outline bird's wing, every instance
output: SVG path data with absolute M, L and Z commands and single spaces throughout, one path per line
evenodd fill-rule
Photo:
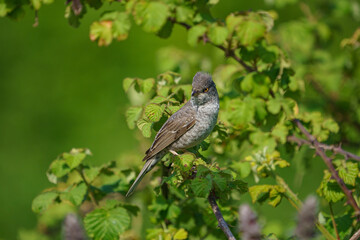
M 167 147 L 179 138 L 184 134 L 191 128 L 193 127 L 196 121 L 196 112 L 192 106 L 190 101 L 168 119 L 161 128 L 157 134 L 153 143 L 151 147 L 146 151 L 146 155 L 142 161 L 146 161 L 154 157 L 158 153 Z

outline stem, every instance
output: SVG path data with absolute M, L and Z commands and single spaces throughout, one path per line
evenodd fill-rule
M 323 149 L 325 151 L 332 151 L 333 153 L 342 155 L 346 158 L 344 159 L 353 159 L 357 161 L 360 161 L 360 156 L 358 156 L 354 154 L 349 152 L 342 149 L 340 145 L 339 146 L 331 145 L 327 145 L 323 143 L 318 143 L 319 147 Z M 287 139 L 288 141 L 293 142 L 299 145 L 299 146 L 304 145 L 309 145 L 311 149 L 312 148 L 315 148 L 312 143 L 312 142 L 305 139 L 300 138 L 295 136 L 296 135 L 291 135 L 293 136 L 288 136 Z
M 87 187 L 89 196 L 91 201 L 92 202 L 94 206 L 98 207 L 99 206 L 98 202 L 94 196 L 92 190 L 91 191 L 91 186 L 86 179 L 83 173 L 82 169 L 77 168 L 77 170 L 82 178 Z
M 348 240 L 357 240 L 360 236 L 360 228 L 359 230 Z
M 347 199 L 349 204 L 353 207 L 356 216 L 360 216 L 360 209 L 352 195 L 352 193 L 346 186 L 344 182 L 340 177 L 338 173 L 332 163 L 332 160 L 325 154 L 324 149 L 320 147 L 319 143 L 314 136 L 311 135 L 305 128 L 298 119 L 294 119 L 293 121 L 299 129 L 306 137 L 312 144 L 311 144 L 315 149 L 317 153 L 323 160 L 329 169 L 332 176 L 336 181 L 344 193 Z
M 338 232 L 336 223 L 334 217 L 332 206 L 331 202 L 329 202 L 329 208 L 330 210 L 332 223 L 336 234 L 337 240 L 340 240 L 339 234 Z
M 219 207 L 217 204 L 215 196 L 213 192 L 211 192 L 208 198 L 210 204 L 215 216 L 217 219 L 219 226 L 229 240 L 236 240 L 236 239 L 230 230 L 225 220 L 224 219 Z

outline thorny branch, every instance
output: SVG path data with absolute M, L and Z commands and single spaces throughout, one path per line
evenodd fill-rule
M 355 212 L 355 215 L 360 216 L 360 209 L 355 200 L 353 196 L 351 191 L 347 188 L 344 182 L 340 177 L 338 173 L 332 163 L 332 159 L 326 155 L 324 150 L 314 136 L 309 133 L 298 119 L 294 119 L 293 121 L 298 128 L 306 137 L 311 144 L 315 149 L 317 154 L 321 157 L 329 169 L 332 176 L 336 181 L 344 193 L 348 201 L 348 202 L 353 208 Z
M 359 239 L 360 235 L 360 229 L 349 239 L 350 240 L 355 240 Z
M 357 161 L 360 161 L 360 156 L 358 156 L 354 154 L 349 152 L 342 149 L 340 145 L 339 146 L 333 145 L 329 145 L 322 143 L 318 143 L 318 146 L 324 151 L 332 151 L 333 153 L 342 155 L 347 159 L 351 158 Z M 312 143 L 311 141 L 304 139 L 298 137 L 294 135 L 290 135 L 292 136 L 288 136 L 287 139 L 288 141 L 293 142 L 299 145 L 299 146 L 304 145 L 309 145 L 311 149 L 312 148 L 315 148 Z
M 236 239 L 230 230 L 225 220 L 224 219 L 219 207 L 217 204 L 215 196 L 213 192 L 211 192 L 208 198 L 210 204 L 213 212 L 219 224 L 219 226 L 229 240 L 236 240 Z

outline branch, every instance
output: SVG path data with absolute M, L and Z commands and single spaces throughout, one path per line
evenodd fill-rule
M 236 240 L 236 239 L 230 230 L 226 222 L 223 217 L 218 205 L 217 205 L 215 196 L 213 192 L 211 192 L 208 198 L 210 204 L 215 216 L 216 217 L 219 224 L 219 226 L 229 240 Z
M 360 228 L 359 230 L 348 240 L 357 240 L 360 236 Z
M 344 159 L 349 159 L 349 158 L 353 159 L 357 161 L 360 161 L 360 156 L 358 156 L 354 154 L 349 152 L 342 149 L 340 145 L 339 146 L 331 145 L 327 145 L 322 143 L 318 143 L 318 145 L 322 150 L 327 151 L 331 151 L 337 154 L 343 155 L 346 158 Z M 300 146 L 303 145 L 309 145 L 311 149 L 312 148 L 314 149 L 315 148 L 312 143 L 312 142 L 305 139 L 300 138 L 295 136 L 296 135 L 291 135 L 293 136 L 288 136 L 287 139 L 288 141 L 296 143 Z
M 301 123 L 298 119 L 294 119 L 293 121 L 299 129 L 302 132 L 315 148 L 316 152 L 323 160 L 329 169 L 332 176 L 336 181 L 344 193 L 348 201 L 348 202 L 353 208 L 355 212 L 355 215 L 360 216 L 360 209 L 352 195 L 352 193 L 346 186 L 343 180 L 340 178 L 338 173 L 334 167 L 332 163 L 332 161 L 325 153 L 324 149 L 322 148 L 321 148 L 320 144 L 313 135 L 310 134 Z
M 251 72 L 256 71 L 256 68 L 252 68 L 252 67 L 248 65 L 236 55 L 234 50 L 228 49 L 227 50 L 224 46 L 215 44 L 209 40 L 209 39 L 205 33 L 203 37 L 204 39 L 204 43 L 209 43 L 214 46 L 224 51 L 225 55 L 232 58 L 242 65 L 248 72 Z M 175 24 L 179 24 L 179 25 L 184 27 L 187 31 L 188 30 L 192 28 L 192 26 L 186 23 L 176 21 L 176 19 L 174 18 L 169 18 L 169 20 Z

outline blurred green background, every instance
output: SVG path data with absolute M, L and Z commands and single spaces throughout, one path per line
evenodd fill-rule
M 64 1 L 57 1 L 53 4 L 42 7 L 39 13 L 39 24 L 37 28 L 32 27 L 34 20 L 33 10 L 26 9 L 26 16 L 18 23 L 5 18 L 0 18 L 0 155 L 0 186 L 2 193 L 0 200 L 0 238 L 9 239 L 16 239 L 18 229 L 34 228 L 36 224 L 36 216 L 31 210 L 31 201 L 43 189 L 50 186 L 45 174 L 49 164 L 57 155 L 74 147 L 86 147 L 91 149 L 93 154 L 91 161 L 96 164 L 116 159 L 127 150 L 136 148 L 137 143 L 133 133 L 127 127 L 124 116 L 127 100 L 122 89 L 122 79 L 126 77 L 153 77 L 160 73 L 156 64 L 156 58 L 159 48 L 170 45 L 185 49 L 190 49 L 186 42 L 185 30 L 178 27 L 170 39 L 163 40 L 151 34 L 145 33 L 137 27 L 133 27 L 128 40 L 121 42 L 115 42 L 108 47 L 99 48 L 96 43 L 89 41 L 89 25 L 99 17 L 100 12 L 89 9 L 78 29 L 71 28 L 64 17 Z M 261 0 L 251 1 L 228 1 L 221 1 L 213 10 L 213 16 L 223 19 L 229 12 L 253 9 L 272 9 Z M 322 164 L 319 160 L 309 171 L 309 178 L 304 180 L 301 190 L 303 197 L 317 189 L 312 183 L 321 181 Z M 260 214 L 270 215 L 280 223 L 288 223 L 288 219 L 295 216 L 287 210 L 290 205 L 286 202 L 276 209 L 266 206 L 258 210 Z M 297 18 L 302 15 L 297 5 L 290 5 L 277 11 L 279 17 L 275 24 Z M 350 36 L 356 24 L 345 18 L 341 24 L 347 29 L 343 36 Z M 212 59 L 215 50 L 209 46 L 202 46 L 196 49 Z

